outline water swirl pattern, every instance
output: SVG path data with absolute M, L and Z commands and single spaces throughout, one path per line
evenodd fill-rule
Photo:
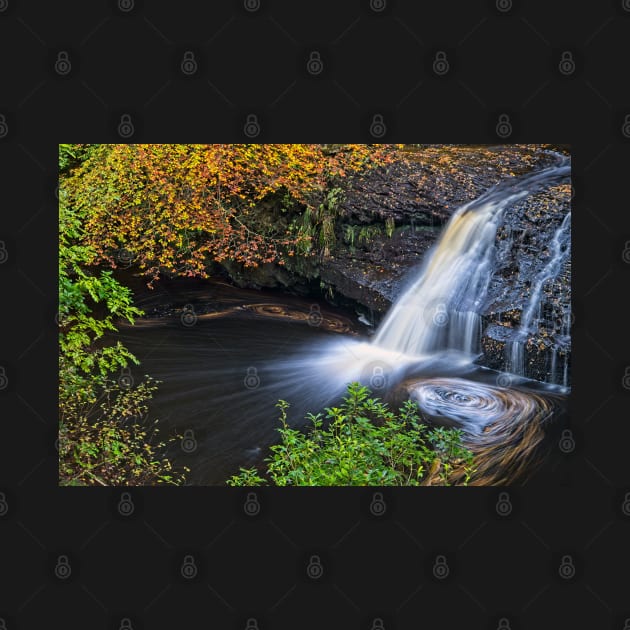
M 525 422 L 548 410 L 550 405 L 545 398 L 534 393 L 520 390 L 516 388 L 490 385 L 480 382 L 458 378 L 433 378 L 415 381 L 409 389 L 410 398 L 416 401 L 421 409 L 431 417 L 447 419 L 464 426 L 472 433 L 477 433 L 490 426 L 503 422 Z

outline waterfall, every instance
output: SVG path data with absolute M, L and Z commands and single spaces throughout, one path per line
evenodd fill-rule
M 547 168 L 491 190 L 476 200 L 462 206 L 452 215 L 436 245 L 429 251 L 416 278 L 396 302 L 381 324 L 372 341 L 373 344 L 404 355 L 425 355 L 447 350 L 454 350 L 468 354 L 479 353 L 481 330 L 481 310 L 496 264 L 495 237 L 503 211 L 512 204 L 553 181 L 562 179 L 571 172 L 565 160 L 561 165 Z M 563 249 L 566 240 L 562 233 L 555 236 L 552 248 Z M 525 316 L 531 318 L 540 301 L 531 300 Z M 555 267 L 549 265 L 548 273 L 553 273 Z M 563 225 L 568 225 L 568 216 Z
M 543 290 L 546 283 L 555 280 L 569 255 L 571 230 L 571 212 L 569 212 L 555 232 L 549 246 L 549 258 L 535 279 L 529 301 L 521 316 L 521 322 L 514 338 L 506 348 L 509 356 L 509 368 L 512 373 L 519 375 L 525 375 L 524 357 L 525 345 L 534 325 L 538 323 L 542 309 Z M 552 369 L 552 380 L 555 370 L 555 349 L 554 349 Z M 566 381 L 566 367 L 563 376 L 563 381 Z

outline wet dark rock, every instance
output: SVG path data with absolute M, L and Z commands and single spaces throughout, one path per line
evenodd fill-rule
M 483 364 L 499 370 L 509 350 L 509 343 L 517 338 L 522 311 L 526 307 L 538 280 L 538 275 L 550 258 L 550 244 L 555 233 L 570 210 L 570 195 L 569 184 L 561 184 L 531 196 L 506 209 L 496 240 L 498 267 L 490 286 L 484 308 Z M 564 374 L 564 364 L 568 359 L 571 348 L 568 332 L 570 315 L 571 261 L 569 256 L 555 281 L 547 281 L 543 287 L 540 314 L 525 345 L 525 371 L 528 376 L 543 381 L 569 384 L 569 370 Z
M 224 269 L 235 284 L 242 288 L 250 288 L 255 289 L 279 287 L 292 290 L 298 293 L 307 294 L 309 290 L 309 284 L 307 280 L 290 271 L 286 267 L 271 263 L 265 263 L 257 267 L 247 268 L 236 262 L 227 260 L 222 263 Z

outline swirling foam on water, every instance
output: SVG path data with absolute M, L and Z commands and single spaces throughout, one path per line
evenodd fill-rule
M 547 423 L 562 403 L 557 394 L 549 393 L 542 395 L 533 391 L 525 391 L 518 387 L 495 386 L 459 378 L 431 378 L 411 381 L 407 388 L 411 398 L 415 400 L 424 413 L 435 418 L 445 418 L 464 429 L 463 443 L 474 453 L 474 471 L 471 483 L 475 485 L 502 485 L 525 481 L 535 470 L 541 460 Z M 458 475 L 463 479 L 463 473 L 459 470 Z
M 409 395 L 426 414 L 435 418 L 444 418 L 454 421 L 473 433 L 478 433 L 490 425 L 509 422 L 526 422 L 547 408 L 548 404 L 542 396 L 515 388 L 499 387 L 460 378 L 432 378 L 417 380 L 408 386 Z

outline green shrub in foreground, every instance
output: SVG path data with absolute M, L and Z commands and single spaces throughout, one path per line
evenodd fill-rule
M 86 403 L 75 397 L 64 401 L 60 408 L 59 441 L 59 469 L 60 485 L 179 485 L 183 483 L 186 469 L 175 469 L 164 455 L 166 448 L 176 438 L 160 439 L 157 427 L 147 421 L 148 403 L 157 387 L 148 376 L 145 381 L 130 387 L 123 386 L 111 379 L 104 380 L 99 387 L 93 403 Z
M 413 401 L 406 401 L 396 414 L 377 398 L 372 398 L 369 388 L 353 382 L 348 388 L 341 407 L 326 408 L 325 420 L 321 413 L 308 415 L 311 425 L 306 433 L 288 426 L 286 410 L 290 405 L 282 399 L 278 404 L 282 426 L 278 430 L 281 436 L 281 443 L 271 447 L 272 455 L 266 459 L 267 468 L 264 478 L 255 468 L 243 469 L 226 482 L 230 486 L 289 485 L 345 486 L 356 485 L 448 485 L 452 471 L 463 472 L 463 485 L 467 483 L 473 471 L 473 455 L 461 443 L 462 430 L 439 427 L 429 427 L 421 423 L 418 407 Z
M 149 378 L 139 384 L 124 386 L 113 377 L 117 371 L 139 361 L 120 342 L 103 344 L 105 334 L 117 331 L 115 321 L 117 317 L 132 323 L 142 312 L 134 306 L 132 292 L 116 281 L 111 271 L 100 270 L 94 266 L 95 253 L 93 248 L 85 244 L 84 217 L 80 212 L 68 206 L 64 186 L 64 172 L 81 161 L 89 150 L 83 145 L 60 145 L 59 166 L 62 175 L 59 193 L 59 434 L 59 485 L 183 485 L 186 469 L 175 469 L 165 455 L 166 447 L 177 438 L 159 439 L 155 425 L 147 420 L 148 404 L 156 388 L 155 381 Z

